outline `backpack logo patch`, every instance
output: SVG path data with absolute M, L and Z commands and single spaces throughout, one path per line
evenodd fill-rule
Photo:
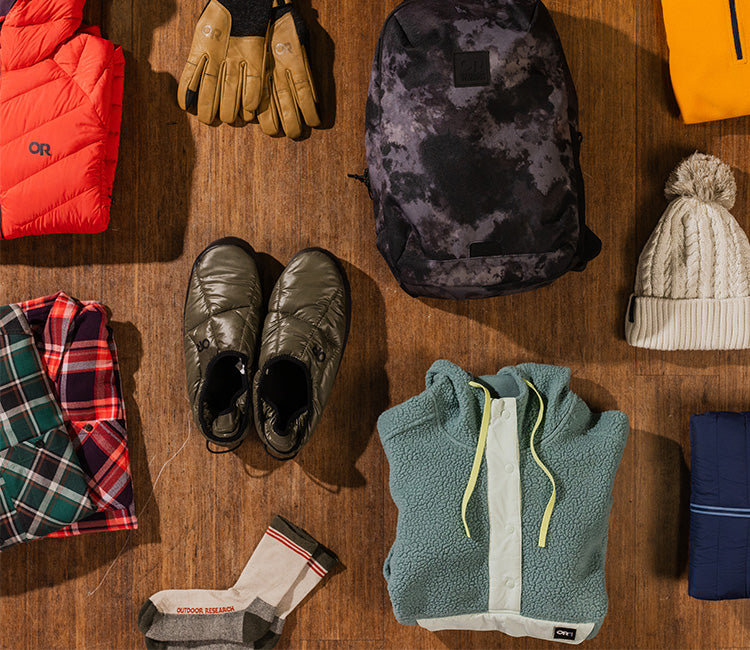
M 51 149 L 50 144 L 46 143 L 31 142 L 28 148 L 30 153 L 36 155 L 45 156 L 51 156 L 50 148 Z
M 576 629 L 571 628 L 555 627 L 554 630 L 554 634 L 553 638 L 557 640 L 558 639 L 573 641 L 576 637 Z
M 490 63 L 489 51 L 479 51 L 477 52 L 456 52 L 454 55 L 454 84 L 456 88 L 465 87 L 489 86 L 491 82 Z

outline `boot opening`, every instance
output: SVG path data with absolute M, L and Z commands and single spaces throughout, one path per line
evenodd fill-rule
M 309 408 L 310 397 L 308 372 L 304 365 L 295 359 L 288 359 L 282 358 L 272 362 L 266 369 L 259 386 L 259 398 L 274 410 L 273 426 L 276 433 L 280 435 L 287 435 L 290 424 Z
M 204 403 L 208 411 L 215 417 L 232 409 L 240 396 L 248 390 L 247 376 L 243 359 L 235 355 L 227 355 L 216 359 L 207 370 L 205 385 Z

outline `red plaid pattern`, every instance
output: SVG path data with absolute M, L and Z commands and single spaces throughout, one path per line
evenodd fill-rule
M 98 512 L 49 536 L 69 536 L 84 533 L 137 528 L 128 452 L 125 414 L 116 349 L 112 332 L 108 326 L 105 308 L 97 302 L 76 300 L 61 292 L 55 295 L 19 303 L 29 323 L 47 373 L 57 393 L 67 429 L 86 475 L 91 498 Z

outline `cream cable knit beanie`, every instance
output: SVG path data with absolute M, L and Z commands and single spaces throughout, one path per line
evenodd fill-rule
M 670 176 L 665 191 L 669 204 L 641 254 L 637 270 L 635 292 L 631 297 L 626 318 L 626 338 L 630 345 L 661 350 L 745 349 L 750 347 L 750 244 L 746 235 L 729 211 L 735 203 L 736 184 L 730 167 L 714 156 L 696 153 L 680 163 Z

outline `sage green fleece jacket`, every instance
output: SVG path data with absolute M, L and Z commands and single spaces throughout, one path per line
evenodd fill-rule
M 395 615 L 402 624 L 420 624 L 430 629 L 496 629 L 518 636 L 525 635 L 576 643 L 597 633 L 606 615 L 605 560 L 613 484 L 629 432 L 628 417 L 620 411 L 594 413 L 569 387 L 570 369 L 529 363 L 503 369 L 496 375 L 477 378 L 450 362 L 441 359 L 427 371 L 425 392 L 381 414 L 377 426 L 390 466 L 390 491 L 399 511 L 396 537 L 383 568 Z M 461 505 L 477 450 L 483 414 L 486 406 L 484 390 L 469 385 L 477 381 L 487 387 L 492 397 L 492 414 L 488 440 L 475 487 L 465 514 L 472 537 L 467 537 L 462 521 Z M 544 404 L 544 415 L 534 440 L 534 449 L 556 483 L 556 499 L 549 524 L 546 548 L 539 547 L 539 531 L 552 491 L 551 481 L 533 458 L 530 440 L 540 409 L 539 399 L 524 379 L 538 389 Z

